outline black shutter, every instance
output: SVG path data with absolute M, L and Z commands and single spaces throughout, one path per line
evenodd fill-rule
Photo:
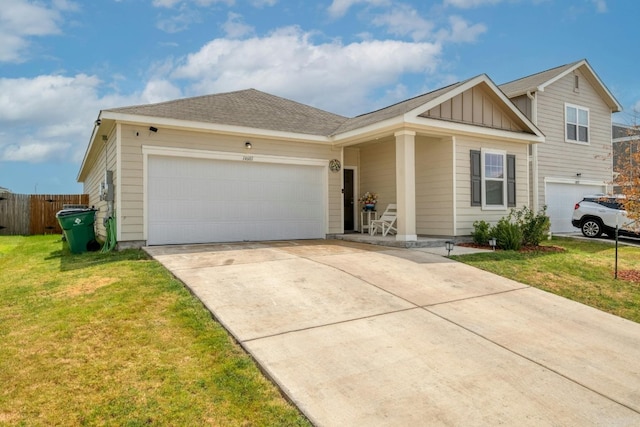
M 516 207 L 516 159 L 515 155 L 507 155 L 507 199 L 509 207 Z
M 470 166 L 471 174 L 471 206 L 481 206 L 482 202 L 482 198 L 481 173 L 481 152 L 476 150 L 471 150 L 470 152 L 471 162 Z

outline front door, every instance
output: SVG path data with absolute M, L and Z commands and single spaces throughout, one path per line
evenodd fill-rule
M 344 231 L 352 231 L 355 229 L 354 218 L 355 211 L 354 188 L 354 169 L 343 169 L 344 179 L 344 191 L 343 195 L 344 217 Z

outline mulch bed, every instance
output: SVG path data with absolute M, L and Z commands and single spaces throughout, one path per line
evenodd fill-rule
M 541 253 L 551 253 L 564 252 L 565 248 L 560 247 L 556 246 L 524 246 L 518 251 L 521 253 L 530 253 L 534 252 Z M 481 245 L 471 242 L 462 242 L 457 244 L 458 246 L 469 247 L 473 248 L 486 249 L 491 249 L 490 245 Z M 502 249 L 497 249 L 495 250 L 499 251 Z
M 618 278 L 627 281 L 635 283 L 640 283 L 640 270 L 621 270 L 623 271 L 618 271 Z

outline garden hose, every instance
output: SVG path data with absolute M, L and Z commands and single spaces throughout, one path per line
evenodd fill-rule
M 101 252 L 106 253 L 111 251 L 115 248 L 117 243 L 116 232 L 116 222 L 114 216 L 110 216 L 106 221 L 105 225 L 106 231 L 107 236 L 103 247 Z

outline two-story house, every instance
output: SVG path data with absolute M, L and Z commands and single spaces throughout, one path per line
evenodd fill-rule
M 622 107 L 600 79 L 585 59 L 535 74 L 501 85 L 500 88 L 511 100 L 545 135 L 545 143 L 530 145 L 530 207 L 536 211 L 545 205 L 551 220 L 551 231 L 556 232 L 572 232 L 571 217 L 575 203 L 588 194 L 607 193 L 611 188 L 613 172 L 611 134 L 612 113 L 621 111 Z
M 410 247 L 418 236 L 469 236 L 477 219 L 494 223 L 515 207 L 548 205 L 555 231 L 569 229 L 572 205 L 584 192 L 603 192 L 611 178 L 611 159 L 605 159 L 610 149 L 611 112 L 621 108 L 585 60 L 499 86 L 483 74 L 356 117 L 345 117 L 252 89 L 100 111 L 78 177 L 90 199 L 90 204 L 99 207 L 98 234 L 104 236 L 103 217 L 115 218 L 119 247 L 164 244 L 321 238 L 363 228 L 357 197 L 366 192 L 378 193 L 378 210 L 397 204 L 397 241 Z

